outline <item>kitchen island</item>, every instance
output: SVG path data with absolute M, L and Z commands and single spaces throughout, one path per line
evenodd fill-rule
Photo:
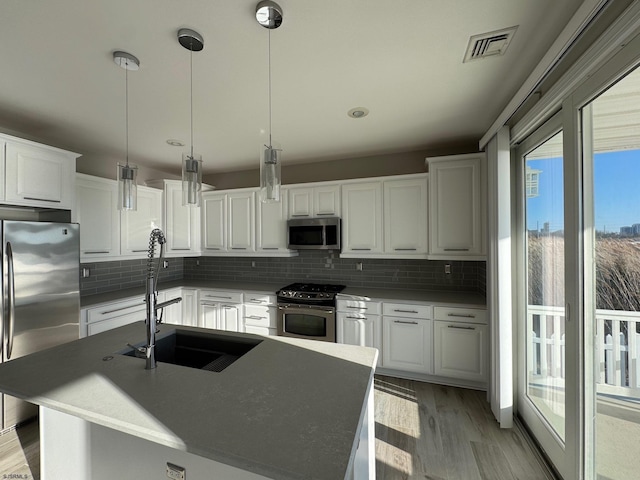
M 144 322 L 132 324 L 79 340 L 0 365 L 0 391 L 40 404 L 42 480 L 60 479 L 97 480 L 116 478 L 156 479 L 167 478 L 167 463 L 186 469 L 186 479 L 210 478 L 231 479 L 374 479 L 373 375 L 378 352 L 373 349 L 320 342 L 160 325 L 158 339 L 171 335 L 175 331 L 202 332 L 231 340 L 251 340 L 257 345 L 219 373 L 159 362 L 156 370 L 144 370 L 144 359 L 123 355 L 127 343 L 139 343 L 144 337 Z

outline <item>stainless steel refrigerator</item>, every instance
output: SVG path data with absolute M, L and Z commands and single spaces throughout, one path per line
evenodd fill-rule
M 16 221 L 0 221 L 2 264 L 2 321 L 0 325 L 2 344 L 0 348 L 2 352 L 1 358 L 3 362 L 79 338 L 79 228 L 78 224 Z M 2 422 L 0 430 L 4 430 L 37 414 L 36 406 L 7 395 L 2 395 Z

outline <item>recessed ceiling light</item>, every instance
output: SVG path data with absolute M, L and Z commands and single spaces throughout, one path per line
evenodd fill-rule
M 166 143 L 172 146 L 182 146 L 186 145 L 182 141 L 174 139 L 170 139 L 166 140 Z
M 369 110 L 367 108 L 361 107 L 357 107 L 350 109 L 347 113 L 348 116 L 352 118 L 361 118 L 366 116 L 369 114 Z

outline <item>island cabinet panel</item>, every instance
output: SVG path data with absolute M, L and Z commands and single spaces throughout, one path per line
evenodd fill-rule
M 430 181 L 430 254 L 433 258 L 462 259 L 473 257 L 482 260 L 485 253 L 486 193 L 484 167 L 484 154 L 478 154 L 431 158 L 427 159 Z
M 419 178 L 390 181 L 385 181 L 383 194 L 384 202 L 384 222 L 385 252 L 404 255 L 423 255 L 427 253 L 427 178 L 424 176 Z
M 71 210 L 74 203 L 74 191 L 73 187 L 75 171 L 75 160 L 77 155 L 57 149 L 24 141 L 12 141 L 7 139 L 5 148 L 4 193 L 4 200 L 9 204 Z
M 383 229 L 382 218 L 383 214 L 382 203 L 382 182 L 377 182 L 347 184 L 342 186 L 343 212 L 342 233 L 343 239 L 342 252 L 349 254 L 360 254 L 383 253 Z
M 120 213 L 117 208 L 118 187 L 116 181 L 86 175 L 78 174 L 76 180 L 76 200 L 75 221 L 80 224 L 80 249 L 81 261 L 85 262 L 119 256 L 120 252 Z

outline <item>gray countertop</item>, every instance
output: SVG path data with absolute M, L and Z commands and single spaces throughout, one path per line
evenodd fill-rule
M 363 287 L 347 287 L 341 294 L 376 300 L 397 301 L 412 301 L 423 302 L 435 305 L 462 305 L 467 307 L 486 308 L 486 300 L 485 296 L 476 292 L 458 291 L 412 290 Z M 160 291 L 177 287 L 218 289 L 226 290 L 262 292 L 272 294 L 285 286 L 281 282 L 276 284 L 270 283 L 211 281 L 178 280 L 171 282 L 160 282 L 158 286 Z M 134 289 L 130 289 L 86 296 L 81 297 L 81 306 L 85 308 L 90 306 L 119 300 L 139 295 L 143 297 L 145 293 L 145 287 L 141 287 Z
M 216 335 L 252 337 L 263 341 L 222 372 L 216 373 L 161 363 L 156 370 L 144 370 L 144 360 L 116 354 L 127 344 L 142 341 L 145 334 L 143 321 L 132 324 L 0 364 L 0 390 L 16 397 L 139 437 L 272 478 L 285 479 L 331 479 L 344 478 L 373 376 L 377 353 L 374 349 L 321 342 L 214 331 Z M 159 336 L 168 335 L 173 329 L 202 330 L 161 324 Z

